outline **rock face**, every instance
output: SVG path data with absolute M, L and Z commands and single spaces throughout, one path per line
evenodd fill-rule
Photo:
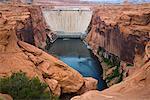
M 3 15 L 4 19 L 5 19 L 11 23 L 12 25 L 17 22 L 17 26 L 15 30 L 16 30 L 17 36 L 20 40 L 27 42 L 31 44 L 34 44 L 34 36 L 32 30 L 32 24 L 30 14 L 28 7 L 22 6 L 23 7 L 15 5 L 13 6 L 9 5 L 5 6 L 7 5 L 1 5 L 0 7 L 0 11 Z
M 0 9 L 1 13 L 0 20 L 0 66 L 0 77 L 9 76 L 13 73 L 16 72 L 21 71 L 26 73 L 28 77 L 33 77 L 37 76 L 42 81 L 47 83 L 52 91 L 54 95 L 60 95 L 60 93 L 68 93 L 77 92 L 82 86 L 84 82 L 84 80 L 82 76 L 76 71 L 71 68 L 70 67 L 59 60 L 39 49 L 31 45 L 21 41 L 17 39 L 16 34 L 16 26 L 18 25 L 17 21 L 25 21 L 30 16 L 19 15 L 21 14 L 17 13 L 17 10 L 13 17 L 11 14 L 9 18 L 5 16 L 11 13 L 11 7 L 6 9 L 5 10 L 6 6 L 2 9 Z
M 60 96 L 61 94 L 61 90 L 60 85 L 59 85 L 57 80 L 53 79 L 46 79 L 47 80 L 45 80 L 47 84 L 48 82 L 49 87 L 54 95 Z
M 95 7 L 94 9 L 95 9 L 91 25 L 91 29 L 90 32 L 87 37 L 86 40 L 94 51 L 98 51 L 98 48 L 101 47 L 106 48 L 104 49 L 110 53 L 114 54 L 119 57 L 122 61 L 125 61 L 133 64 L 135 55 L 136 54 L 142 55 L 144 52 L 145 44 L 150 38 L 149 34 L 150 30 L 149 28 L 150 26 L 150 11 L 149 4 L 144 4 L 146 5 L 134 5 L 114 6 Z
M 89 33 L 85 40 L 91 47 L 93 51 L 99 58 L 101 62 L 102 66 L 104 70 L 104 80 L 105 78 L 109 86 L 110 86 L 121 81 L 123 79 L 134 72 L 135 68 L 140 68 L 140 67 L 143 63 L 143 56 L 145 52 L 145 48 L 146 44 L 150 39 L 150 7 L 149 9 L 150 4 L 143 4 L 139 5 L 116 5 L 118 6 L 113 5 L 105 6 L 101 6 L 93 8 L 94 12 L 93 18 L 91 24 L 89 28 Z M 112 65 L 112 62 L 116 63 L 116 65 Z
M 37 47 L 44 48 L 46 44 L 46 34 L 47 34 L 51 31 L 49 30 L 48 29 L 44 19 L 42 15 L 41 6 L 19 6 L 14 4 L 14 6 L 9 5 L 5 6 L 7 5 L 1 5 L 0 8 L 0 12 L 2 12 L 5 19 L 7 19 L 7 20 L 12 22 L 10 23 L 15 23 L 15 21 L 17 21 L 17 26 L 15 30 L 16 30 L 18 39 L 21 39 L 19 40 L 24 41 L 31 44 L 36 46 Z M 15 17 L 16 20 L 14 20 Z
M 150 90 L 150 57 L 147 56 L 150 54 L 150 48 L 149 50 L 150 43 L 149 41 L 145 49 L 146 52 L 145 53 L 146 59 L 143 58 L 143 62 L 145 63 L 130 76 L 125 79 L 125 80 L 118 84 L 114 85 L 111 87 L 101 92 L 97 91 L 96 90 L 87 92 L 84 94 L 80 96 L 77 96 L 71 99 L 72 100 L 149 100 L 150 98 L 150 94 L 149 96 Z
M 42 11 L 40 6 L 33 6 L 29 8 L 29 10 L 31 14 L 31 22 L 32 20 L 31 24 L 32 23 L 34 38 L 34 42 L 36 47 L 45 48 L 46 44 L 46 37 L 47 39 L 46 34 L 50 33 L 50 29 L 48 32 L 48 28 L 45 22 L 44 18 L 42 14 Z
M 88 78 L 84 78 L 84 84 L 81 89 L 76 93 L 81 94 L 82 94 L 88 91 L 92 90 L 96 90 L 97 89 L 97 85 L 98 81 L 95 79 L 91 77 L 86 77 Z

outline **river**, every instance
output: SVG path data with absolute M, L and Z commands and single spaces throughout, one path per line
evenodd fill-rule
M 76 70 L 85 77 L 92 77 L 98 80 L 98 86 L 97 84 L 98 90 L 102 90 L 106 88 L 107 87 L 105 82 L 101 76 L 102 76 L 102 68 L 98 60 L 91 51 L 92 50 L 89 50 L 82 40 L 78 39 L 58 39 L 52 44 L 51 45 L 47 50 L 48 50 L 48 53 L 54 55 L 56 57 L 57 57 L 65 63 L 69 65 L 71 67 Z

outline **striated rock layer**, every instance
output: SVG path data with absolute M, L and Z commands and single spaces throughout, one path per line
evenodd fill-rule
M 26 5 L 18 6 L 22 4 L 15 4 L 12 6 L 11 4 L 7 4 L 7 7 L 4 3 L 3 6 L 1 3 L 0 7 L 0 11 L 3 15 L 4 19 L 7 19 L 8 22 L 9 20 L 12 24 L 16 22 L 14 21 L 17 21 L 17 25 L 16 29 L 15 29 L 17 33 L 17 37 L 21 40 L 34 45 L 37 47 L 44 48 L 46 44 L 46 33 L 47 35 L 50 31 L 51 30 L 47 30 L 47 26 L 44 19 L 42 15 L 41 6 L 32 6 Z
M 48 29 L 48 28 L 44 19 L 43 14 L 42 16 L 42 11 L 40 6 L 33 6 L 29 8 L 29 10 L 31 14 L 31 19 L 32 23 L 31 21 L 33 29 L 32 29 L 34 36 L 33 34 L 34 38 L 34 42 L 36 47 L 39 47 L 44 49 L 46 45 L 46 34 L 47 34 L 51 31 L 49 30 Z
M 136 54 L 141 55 L 141 57 L 144 53 L 144 49 L 147 41 L 149 41 L 150 37 L 150 7 L 149 9 L 150 4 L 144 4 L 142 5 L 124 5 L 120 6 L 118 5 L 114 6 L 112 5 L 101 6 L 93 8 L 94 9 L 94 13 L 90 28 L 92 28 L 91 29 L 86 39 L 86 40 L 94 51 L 97 52 L 99 47 L 103 47 L 104 48 L 110 53 L 114 54 L 120 58 L 122 60 L 126 62 L 133 63 L 134 63 L 134 59 Z
M 134 73 L 135 69 L 139 69 L 144 63 L 142 59 L 144 58 L 145 51 L 145 47 L 148 41 L 150 41 L 150 4 L 143 4 L 139 5 L 112 5 L 98 6 L 93 8 L 94 12 L 90 27 L 89 28 L 89 33 L 85 40 L 90 46 L 95 54 L 99 59 L 103 68 L 103 77 L 106 81 L 108 86 L 110 86 L 121 81 L 121 80 Z

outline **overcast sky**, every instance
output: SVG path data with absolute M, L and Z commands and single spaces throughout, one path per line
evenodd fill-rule
M 120 3 L 124 1 L 125 0 L 79 0 L 82 1 L 87 1 L 100 2 L 107 2 L 110 3 L 108 2 L 113 3 Z M 135 3 L 143 1 L 142 2 L 144 1 L 145 2 L 150 2 L 150 0 L 127 0 L 130 2 L 134 2 Z

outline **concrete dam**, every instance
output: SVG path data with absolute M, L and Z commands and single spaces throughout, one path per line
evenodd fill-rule
M 47 9 L 43 9 L 43 14 L 47 24 L 52 31 L 59 37 L 70 37 L 74 38 L 81 37 L 85 35 L 86 35 L 86 31 L 91 21 L 92 15 L 92 11 L 88 8 L 71 8 L 67 7 L 69 8 L 63 8 Z

